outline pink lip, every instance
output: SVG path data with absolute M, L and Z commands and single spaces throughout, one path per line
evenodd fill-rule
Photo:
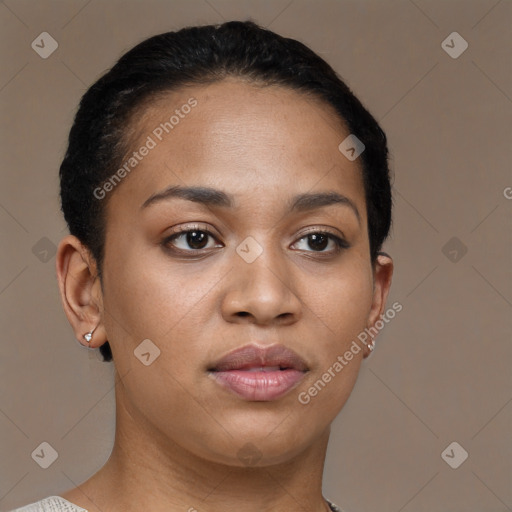
M 270 347 L 262 348 L 254 344 L 250 344 L 233 351 L 215 363 L 210 369 L 210 374 L 216 382 L 243 398 L 252 401 L 271 401 L 283 396 L 298 384 L 308 370 L 305 362 L 296 353 L 282 345 L 274 345 Z

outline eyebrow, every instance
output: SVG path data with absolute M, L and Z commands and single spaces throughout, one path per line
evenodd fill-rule
M 222 191 L 207 187 L 192 186 L 188 187 L 178 186 L 170 186 L 164 190 L 152 195 L 141 205 L 141 210 L 155 203 L 174 198 L 179 198 L 203 204 L 208 206 L 227 207 L 234 207 L 234 201 L 232 196 Z
M 236 205 L 233 196 L 220 190 L 208 187 L 194 186 L 189 186 L 185 187 L 176 185 L 177 186 L 171 186 L 160 192 L 153 194 L 142 204 L 141 210 L 162 201 L 174 198 L 180 198 L 202 204 L 206 206 L 211 206 L 227 208 L 232 208 Z M 332 192 L 306 193 L 300 194 L 292 198 L 289 202 L 289 211 L 304 212 L 327 206 L 336 205 L 348 206 L 352 210 L 360 224 L 361 220 L 359 212 L 355 204 L 347 197 L 336 192 Z
M 359 225 L 361 221 L 359 212 L 352 200 L 345 196 L 336 192 L 322 192 L 320 193 L 305 193 L 294 197 L 291 201 L 290 211 L 307 211 L 326 206 L 337 205 L 348 206 L 353 212 L 357 218 Z

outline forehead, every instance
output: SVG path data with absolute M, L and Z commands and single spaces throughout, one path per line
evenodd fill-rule
M 172 184 L 213 186 L 241 196 L 261 192 L 268 201 L 287 195 L 293 195 L 316 188 L 327 189 L 337 188 L 356 196 L 364 196 L 359 159 L 351 162 L 340 153 L 338 145 L 350 132 L 331 106 L 315 97 L 281 86 L 260 86 L 236 79 L 227 79 L 210 85 L 191 86 L 161 95 L 147 104 L 131 119 L 130 128 L 133 135 L 125 163 L 133 152 L 146 145 L 153 147 L 135 166 L 111 199 L 113 203 L 128 196 L 142 203 L 147 196 Z

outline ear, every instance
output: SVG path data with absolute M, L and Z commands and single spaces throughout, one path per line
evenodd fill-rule
M 373 270 L 373 298 L 371 307 L 368 318 L 367 328 L 374 336 L 368 340 L 369 344 L 376 336 L 379 329 L 375 326 L 376 322 L 380 319 L 383 314 L 391 284 L 394 266 L 392 258 L 386 253 L 381 251 L 378 254 Z M 368 357 L 371 352 L 368 348 L 366 348 L 364 357 Z
M 102 323 L 103 301 L 100 279 L 97 274 L 97 265 L 89 250 L 74 235 L 66 235 L 59 244 L 56 256 L 56 269 L 61 301 L 66 315 L 74 331 L 76 339 L 83 345 L 93 348 L 97 348 L 107 340 L 105 331 Z M 85 342 L 84 335 L 95 329 L 90 343 Z

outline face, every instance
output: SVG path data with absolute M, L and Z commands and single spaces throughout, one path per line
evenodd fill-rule
M 263 464 L 288 460 L 324 435 L 352 391 L 362 359 L 368 351 L 356 337 L 382 313 L 382 286 L 375 287 L 375 275 L 370 260 L 365 199 L 359 158 L 350 162 L 337 148 L 349 133 L 328 105 L 281 87 L 257 87 L 234 79 L 210 85 L 183 89 L 156 100 L 134 122 L 135 141 L 129 155 L 137 161 L 108 198 L 103 290 L 101 297 L 102 323 L 113 351 L 114 363 L 123 383 L 119 390 L 132 417 L 140 419 L 143 426 L 201 458 L 232 465 L 243 465 L 239 450 L 252 444 Z M 243 347 L 230 368 L 218 366 L 222 358 Z M 264 350 L 282 344 L 274 359 Z M 149 351 L 145 365 L 135 354 Z

